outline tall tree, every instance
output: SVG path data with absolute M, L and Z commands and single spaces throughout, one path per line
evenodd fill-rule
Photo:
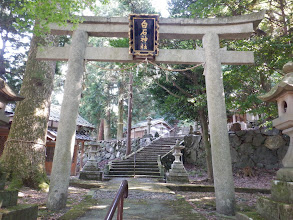
M 14 11 L 16 10 L 14 9 L 23 8 L 21 2 L 16 2 L 15 6 L 11 6 L 12 0 L 0 0 L 0 45 L 3 45 L 0 49 L 0 77 L 6 80 L 10 87 L 19 92 L 25 68 L 25 63 L 26 53 L 19 53 L 20 49 L 21 50 L 27 51 L 29 44 L 25 41 L 30 38 L 27 32 L 23 31 L 20 32 L 14 25 L 18 19 L 22 18 L 23 20 L 25 15 L 20 15 Z
M 50 97 L 53 87 L 53 78 L 55 70 L 55 62 L 40 61 L 36 60 L 37 45 L 46 45 L 54 43 L 56 38 L 46 34 L 49 30 L 48 23 L 55 22 L 60 24 L 70 20 L 76 24 L 79 20 L 75 17 L 74 13 L 84 8 L 86 2 L 82 1 L 57 0 L 55 1 L 23 1 L 11 0 L 8 8 L 18 15 L 14 24 L 19 31 L 23 30 L 30 31 L 30 27 L 34 26 L 33 30 L 34 34 L 30 45 L 30 49 L 23 82 L 20 94 L 25 97 L 24 101 L 17 104 L 12 126 L 6 143 L 4 152 L 1 159 L 4 163 L 6 169 L 12 179 L 19 188 L 22 184 L 37 188 L 41 187 L 46 181 L 46 177 L 44 167 L 47 124 L 49 113 Z
M 124 105 L 125 81 L 124 72 L 122 72 L 122 76 L 121 76 L 119 81 L 118 82 L 118 112 L 117 129 L 117 138 L 118 140 L 123 138 L 123 121 Z

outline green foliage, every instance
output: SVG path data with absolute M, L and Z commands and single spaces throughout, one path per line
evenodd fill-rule
M 30 31 L 30 27 L 34 26 L 33 32 L 38 35 L 49 32 L 49 23 L 57 23 L 60 25 L 64 25 L 69 21 L 76 24 L 82 21 L 80 19 L 77 15 L 77 13 L 87 8 L 94 8 L 96 0 L 88 0 L 84 1 L 74 0 L 49 0 L 51 1 L 43 0 L 33 0 L 35 1 L 25 0 L 21 1 L 17 0 L 10 0 L 10 7 L 13 8 L 14 13 L 18 15 L 15 20 L 14 26 L 19 30 L 23 30 Z
M 120 39 L 109 39 L 110 46 L 115 47 L 120 47 L 124 48 L 127 47 L 128 49 L 129 45 L 129 39 L 127 38 L 122 38 Z
M 292 16 L 293 2 L 288 0 L 281 1 L 247 0 L 243 1 L 221 0 L 199 0 L 195 1 L 189 0 L 171 0 L 169 6 L 172 17 L 185 17 L 196 18 L 215 17 L 241 15 L 246 14 L 264 9 L 268 9 L 266 17 L 261 23 L 256 31 L 249 39 L 233 41 L 221 41 L 221 47 L 227 47 L 228 50 L 241 51 L 253 51 L 255 55 L 255 65 L 247 66 L 249 65 L 229 65 L 223 66 L 223 70 L 227 111 L 243 113 L 248 112 L 257 115 L 262 115 L 269 120 L 277 116 L 277 109 L 275 103 L 270 104 L 264 103 L 256 97 L 267 92 L 279 81 L 282 74 L 282 68 L 285 63 L 292 59 Z M 182 46 L 188 49 L 190 44 L 177 41 L 173 41 L 178 47 Z M 168 45 L 168 41 L 164 46 Z
M 192 121 L 198 119 L 199 115 L 198 114 L 199 109 L 203 109 L 206 108 L 206 102 L 205 85 L 203 73 L 203 68 L 198 68 L 198 69 L 191 71 L 190 70 L 179 73 L 180 72 L 165 72 L 161 71 L 161 77 L 156 80 L 156 84 L 152 84 L 150 91 L 157 103 L 157 107 L 164 116 L 171 121 L 175 119 L 184 120 L 190 120 Z M 176 68 L 187 68 L 186 64 L 173 67 Z
M 16 176 L 13 176 L 9 185 L 8 186 L 7 190 L 12 190 L 10 191 L 18 190 L 23 186 L 23 182 L 22 179 Z
M 152 14 L 156 13 L 154 8 L 152 6 L 150 1 L 148 0 L 119 0 L 119 1 L 125 8 L 125 10 L 131 12 L 129 13 L 142 14 Z

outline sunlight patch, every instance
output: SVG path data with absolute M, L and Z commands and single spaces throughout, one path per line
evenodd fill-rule
M 109 206 L 107 205 L 98 205 L 94 206 L 91 206 L 90 209 L 105 209 Z

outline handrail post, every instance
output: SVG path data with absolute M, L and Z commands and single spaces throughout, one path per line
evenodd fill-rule
M 135 175 L 136 171 L 136 152 L 135 150 L 134 157 L 134 179 L 135 177 L 136 173 Z
M 115 213 L 117 207 L 118 207 L 117 220 L 123 220 L 123 200 L 128 197 L 128 184 L 127 180 L 123 180 L 117 193 L 111 205 L 105 218 L 105 220 L 112 220 L 113 217 Z
M 124 198 L 122 197 L 119 201 L 118 207 L 117 220 L 123 220 L 123 204 Z

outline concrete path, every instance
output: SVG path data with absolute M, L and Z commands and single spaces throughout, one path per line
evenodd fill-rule
M 128 178 L 129 192 L 128 198 L 124 200 L 123 220 L 143 220 L 141 219 L 149 220 L 189 220 L 206 219 L 198 213 L 196 213 L 188 203 L 184 199 L 177 196 L 177 195 L 155 179 L 135 178 Z M 87 212 L 85 216 L 78 219 L 81 220 L 103 220 L 116 193 L 123 179 L 121 178 L 114 178 L 98 189 L 90 192 L 97 201 L 96 206 L 92 207 L 92 210 Z M 113 219 L 116 219 L 116 214 Z

